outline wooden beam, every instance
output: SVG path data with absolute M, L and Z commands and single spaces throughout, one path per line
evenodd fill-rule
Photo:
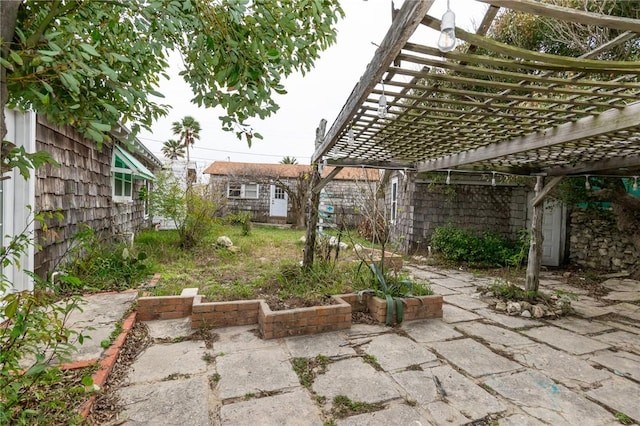
M 554 127 L 528 135 L 447 156 L 423 162 L 417 166 L 418 172 L 422 172 L 443 169 L 450 169 L 466 164 L 483 161 L 542 148 L 547 148 L 569 142 L 593 137 L 640 126 L 640 102 L 636 102 L 621 109 L 610 109 L 598 115 L 586 117 Z
M 319 183 L 312 188 L 312 192 L 315 194 L 319 194 L 322 189 L 325 186 L 344 168 L 340 166 L 338 166 L 333 169 L 327 176 L 321 179 Z
M 604 71 L 611 68 L 633 71 L 640 67 L 640 63 L 636 61 L 608 61 L 569 57 L 536 52 L 503 43 L 465 31 L 460 28 L 456 27 L 455 31 L 456 37 L 467 42 L 497 53 L 516 58 L 552 64 L 571 66 L 580 66 L 580 64 L 595 69 L 600 69 Z M 439 32 L 441 22 L 436 18 L 426 15 L 421 23 Z M 639 32 L 640 30 L 640 20 L 634 20 L 637 24 Z
M 368 159 L 348 158 L 340 159 L 329 160 L 327 164 L 331 166 L 354 167 L 366 167 L 378 169 L 393 170 L 403 170 L 416 171 L 412 163 L 407 163 L 387 161 L 372 160 Z
M 551 168 L 542 171 L 546 176 L 555 176 L 562 175 L 566 176 L 575 175 L 579 175 L 587 173 L 611 172 L 611 174 L 616 174 L 625 175 L 624 169 L 635 168 L 640 168 L 640 156 L 627 156 L 623 157 L 617 157 L 591 162 L 585 162 L 573 165 Z
M 554 176 L 549 183 L 547 183 L 541 191 L 535 195 L 531 203 L 533 207 L 539 206 L 544 200 L 551 190 L 552 190 L 563 180 L 564 176 Z
M 563 7 L 551 4 L 533 0 L 478 0 L 499 7 L 504 7 L 513 10 L 556 19 L 564 21 L 610 28 L 626 31 L 626 30 L 640 33 L 640 20 L 630 18 L 607 15 L 576 9 Z
M 312 163 L 323 157 L 333 146 L 353 116 L 371 91 L 382 78 L 388 67 L 393 62 L 404 45 L 419 25 L 422 19 L 435 0 L 424 0 L 420 1 L 405 1 L 394 19 L 390 28 L 377 51 L 373 59 L 369 64 L 364 74 L 356 85 L 332 126 L 329 130 L 321 145 L 317 147 L 311 159 Z

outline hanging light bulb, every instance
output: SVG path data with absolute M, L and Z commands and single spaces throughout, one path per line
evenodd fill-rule
M 354 132 L 351 126 L 348 131 L 348 144 L 351 144 L 355 142 Z
M 591 190 L 591 186 L 589 180 L 589 175 L 587 175 L 586 178 L 585 185 L 585 189 L 587 190 Z
M 382 94 L 379 99 L 378 105 L 378 109 L 377 113 L 380 118 L 385 118 L 387 114 L 387 102 L 386 97 L 384 93 L 384 84 L 382 81 Z
M 449 0 L 447 0 L 447 11 L 443 14 L 441 22 L 441 32 L 438 41 L 437 45 L 440 51 L 445 53 L 452 51 L 455 47 L 456 43 L 455 28 L 455 16 L 454 12 L 450 9 Z
M 452 171 L 448 170 L 447 169 L 447 174 L 446 183 L 448 186 L 451 182 L 450 173 Z
M 492 172 L 492 177 L 491 184 L 492 186 L 496 186 L 496 182 L 495 173 L 497 172 Z
M 634 182 L 632 188 L 634 192 L 637 191 L 638 191 L 638 176 L 634 176 Z

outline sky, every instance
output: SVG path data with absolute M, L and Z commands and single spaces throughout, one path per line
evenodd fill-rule
M 314 148 L 315 130 L 322 118 L 326 119 L 328 130 L 373 57 L 378 45 L 383 39 L 391 24 L 391 0 L 342 0 L 342 7 L 346 16 L 338 22 L 337 42 L 323 52 L 312 70 L 303 76 L 299 73 L 293 74 L 283 81 L 288 94 L 274 96 L 280 108 L 275 114 L 263 120 L 247 120 L 254 130 L 264 136 L 262 140 L 254 138 L 250 149 L 245 140 L 238 140 L 234 132 L 224 132 L 218 117 L 222 115 L 222 110 L 199 107 L 191 103 L 192 93 L 189 87 L 178 74 L 181 67 L 180 58 L 176 57 L 169 72 L 171 79 L 162 81 L 158 90 L 166 97 L 161 102 L 173 106 L 167 117 L 159 119 L 152 127 L 152 132 L 144 131 L 138 136 L 139 140 L 161 160 L 165 160 L 161 152 L 162 144 L 169 139 L 176 139 L 171 130 L 171 123 L 191 114 L 201 125 L 200 140 L 196 142 L 190 150 L 190 159 L 196 162 L 198 174 L 206 167 L 215 161 L 251 162 L 256 163 L 279 163 L 284 156 L 295 157 L 299 164 L 309 164 Z M 456 15 L 456 26 L 472 31 L 481 20 L 488 5 L 471 0 L 450 0 L 450 7 Z M 421 43 L 436 46 L 437 33 L 430 30 L 416 35 Z M 430 13 L 439 19 L 446 10 L 446 0 L 437 0 Z M 394 0 L 395 7 L 399 9 L 404 1 Z

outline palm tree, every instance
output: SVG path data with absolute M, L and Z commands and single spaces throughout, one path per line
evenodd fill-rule
M 180 141 L 173 139 L 168 139 L 163 145 L 161 151 L 163 155 L 171 161 L 176 160 L 185 156 L 185 148 Z
M 297 159 L 294 157 L 285 156 L 280 162 L 280 164 L 298 164 Z
M 191 116 L 186 116 L 180 121 L 175 121 L 172 125 L 172 132 L 180 137 L 180 140 L 186 149 L 186 153 L 187 165 L 190 162 L 189 147 L 194 144 L 196 140 L 199 140 L 199 133 L 201 129 L 200 123 Z

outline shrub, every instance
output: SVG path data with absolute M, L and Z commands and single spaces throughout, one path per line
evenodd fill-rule
M 91 229 L 87 227 L 74 237 L 74 242 L 71 256 L 72 260 L 62 267 L 67 277 L 61 277 L 58 286 L 54 289 L 60 294 L 71 294 L 81 291 L 95 291 L 122 290 L 135 287 L 148 275 L 150 271 L 145 261 L 147 257 L 146 253 L 136 251 L 124 243 L 104 240 Z M 69 279 L 68 276 L 77 277 L 77 279 Z
M 447 260 L 458 262 L 467 262 L 472 265 L 485 267 L 498 266 L 519 266 L 525 256 L 528 238 L 522 238 L 517 242 L 511 241 L 493 232 L 486 232 L 480 235 L 464 230 L 450 226 L 436 228 L 431 238 L 431 246 Z

